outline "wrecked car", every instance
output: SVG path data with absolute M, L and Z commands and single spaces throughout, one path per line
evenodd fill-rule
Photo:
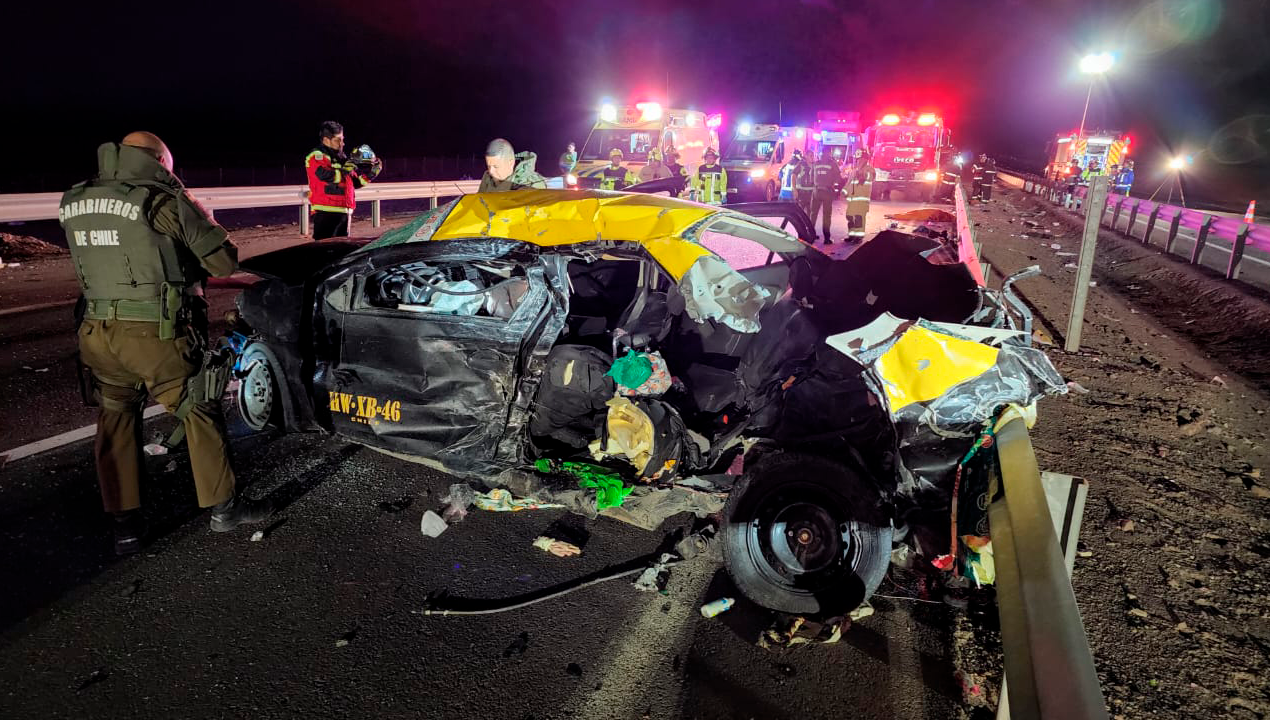
M 909 518 L 946 516 L 951 469 L 974 439 L 973 427 L 945 446 L 922 432 L 941 404 L 925 374 L 907 392 L 922 405 L 909 419 L 897 407 L 896 381 L 872 366 L 881 358 L 913 349 L 905 332 L 956 333 L 959 325 L 919 327 L 913 321 L 1005 327 L 1015 322 L 1000 296 L 982 288 L 952 250 L 931 239 L 888 230 L 844 260 L 833 260 L 802 240 L 814 234 L 804 213 L 788 202 L 712 207 L 650 194 L 527 190 L 462 196 L 372 241 L 331 241 L 279 250 L 242 263 L 260 278 L 237 301 L 247 337 L 237 361 L 239 411 L 250 427 L 325 432 L 519 495 L 553 501 L 592 516 L 600 512 L 640 524 L 635 497 L 674 490 L 706 501 L 656 504 L 706 514 L 722 510 L 721 538 L 728 572 L 747 597 L 773 610 L 804 613 L 854 608 L 876 590 L 886 572 L 898 526 L 909 536 Z M 1028 404 L 1055 385 L 1044 357 L 1029 356 L 1005 391 L 948 406 L 992 413 L 998 403 Z M 1019 331 L 974 357 L 975 371 L 940 374 L 944 389 L 960 386 L 998 364 L 999 355 L 1033 350 Z M 578 473 L 552 473 L 573 466 L 603 468 L 635 495 L 579 490 Z M 969 411 L 949 416 L 968 428 L 979 420 Z M 927 346 L 949 348 L 954 344 L 925 337 Z M 926 369 L 901 362 L 900 375 Z

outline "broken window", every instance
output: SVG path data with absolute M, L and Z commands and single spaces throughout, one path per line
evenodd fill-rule
M 418 261 L 394 266 L 370 275 L 364 283 L 364 299 L 367 306 L 416 313 L 472 317 L 484 317 L 509 320 L 528 289 L 528 282 L 523 268 L 515 264 L 495 261 L 432 263 Z

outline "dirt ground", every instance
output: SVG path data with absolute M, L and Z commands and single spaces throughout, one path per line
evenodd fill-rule
M 1045 277 L 1022 281 L 1018 287 L 1039 314 L 1041 331 L 1054 339 L 1049 354 L 1066 379 L 1080 385 L 1068 396 L 1044 400 L 1033 440 L 1042 469 L 1084 477 L 1091 483 L 1073 582 L 1110 712 L 1114 718 L 1270 717 L 1270 609 L 1266 567 L 1270 553 L 1270 451 L 1265 414 L 1270 408 L 1270 305 L 1255 292 L 1106 230 L 1101 233 L 1080 353 L 1068 354 L 1061 349 L 1072 293 L 1082 219 L 1016 191 L 1004 190 L 989 205 L 972 210 L 985 261 L 991 263 L 996 287 L 1004 274 L 1038 263 Z M 972 647 L 997 645 L 1000 637 L 989 629 L 968 648 L 962 659 L 990 656 Z M 962 622 L 957 638 L 965 641 L 980 630 L 972 612 Z M 966 674 L 984 669 L 962 666 Z

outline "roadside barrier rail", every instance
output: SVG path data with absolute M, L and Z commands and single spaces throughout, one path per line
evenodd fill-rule
M 1228 280 L 1239 280 L 1263 287 L 1270 287 L 1270 224 L 1244 222 L 1242 216 L 1231 213 L 1196 210 L 1111 192 L 1100 223 L 1146 245 L 1152 245 L 1188 260 L 1190 264 L 1204 265 L 1222 273 Z M 1006 184 L 1072 209 L 1083 207 L 1088 191 L 1087 186 L 1078 186 L 1069 194 L 1069 181 L 1048 179 L 1025 173 L 999 172 L 998 177 Z

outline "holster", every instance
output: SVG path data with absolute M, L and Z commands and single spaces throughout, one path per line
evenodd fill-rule
M 212 403 L 219 404 L 223 396 L 231 374 L 234 358 L 233 349 L 222 343 L 217 348 L 205 350 L 200 370 L 186 380 L 184 395 L 181 402 L 173 414 L 180 422 L 164 443 L 169 449 L 178 446 L 185 438 L 184 420 L 196 405 Z
M 159 332 L 159 340 L 171 340 L 176 338 L 176 331 L 184 298 L 181 290 L 164 281 L 161 286 Z

